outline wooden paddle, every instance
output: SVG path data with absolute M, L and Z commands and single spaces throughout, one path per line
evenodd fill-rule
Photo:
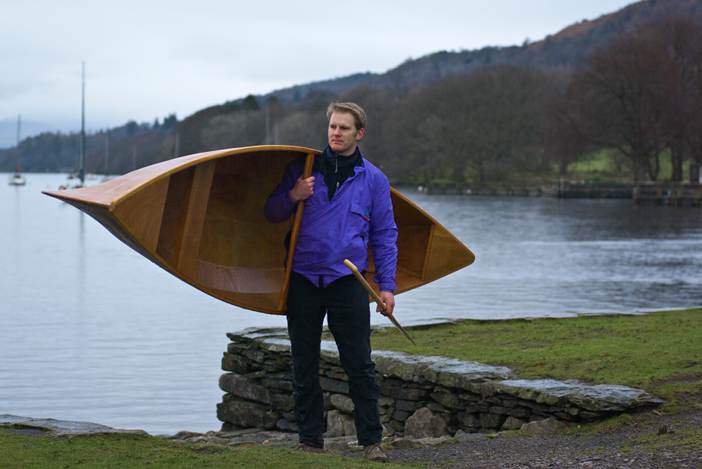
M 290 242 L 288 248 L 287 258 L 285 266 L 283 287 L 279 298 L 278 310 L 284 311 L 288 293 L 294 254 L 304 210 L 304 201 L 299 201 L 296 208 L 296 212 L 293 219 L 293 223 L 291 230 Z M 315 158 L 315 154 L 311 153 L 306 156 L 302 177 L 304 179 L 308 178 L 311 176 Z
M 385 304 L 380 297 L 366 280 L 363 275 L 359 272 L 356 266 L 349 260 L 345 259 L 343 262 L 352 272 L 357 279 L 366 289 L 383 311 L 387 311 Z M 394 317 L 391 313 L 386 315 L 391 322 L 397 327 L 412 344 L 416 345 L 416 343 L 408 333 Z

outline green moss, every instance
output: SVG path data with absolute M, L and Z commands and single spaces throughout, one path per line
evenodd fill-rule
M 234 448 L 212 444 L 195 444 L 179 443 L 149 436 L 125 435 L 101 435 L 64 438 L 22 435 L 7 429 L 0 429 L 0 466 L 4 469 L 44 469 L 73 467 L 82 468 L 194 468 L 304 468 L 310 467 L 335 469 L 341 467 L 357 468 L 374 467 L 401 467 L 396 465 L 383 465 L 326 454 L 314 454 L 260 445 Z
M 415 347 L 391 327 L 377 332 L 372 337 L 374 349 L 396 350 L 425 355 L 438 355 L 510 367 L 522 378 L 537 378 L 576 379 L 592 383 L 622 384 L 642 388 L 669 401 L 667 411 L 702 404 L 702 308 L 681 311 L 661 312 L 642 315 L 583 316 L 574 318 L 492 321 L 469 320 L 431 327 L 413 328 L 411 332 L 417 343 Z

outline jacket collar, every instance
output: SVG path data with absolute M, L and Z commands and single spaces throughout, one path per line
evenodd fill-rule
M 353 160 L 353 163 L 347 163 L 354 165 L 354 173 L 365 171 L 365 165 L 364 161 L 365 159 L 359 146 L 357 146 L 354 154 L 347 157 L 340 156 L 333 152 L 327 144 L 320 157 L 315 159 L 313 169 L 324 174 L 326 169 L 335 165 L 337 161 L 346 163 L 342 158 L 349 158 Z

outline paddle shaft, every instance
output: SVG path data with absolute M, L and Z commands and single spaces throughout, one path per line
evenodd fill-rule
M 357 279 L 365 288 L 383 311 L 387 311 L 387 307 L 383 301 L 353 263 L 346 258 L 343 262 L 352 272 Z M 415 345 L 417 344 L 408 333 L 394 317 L 391 313 L 386 315 L 388 318 L 405 336 L 409 340 Z
M 284 310 L 284 305 L 286 303 L 292 269 L 293 258 L 302 219 L 304 208 L 304 201 L 298 201 L 291 231 L 290 240 L 285 268 L 285 278 L 279 301 L 279 310 Z M 302 176 L 305 179 L 311 176 L 315 158 L 315 154 L 309 154 L 306 158 Z

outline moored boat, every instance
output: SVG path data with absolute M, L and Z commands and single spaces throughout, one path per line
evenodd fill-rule
M 17 122 L 17 129 L 16 152 L 15 173 L 8 179 L 8 184 L 14 186 L 22 186 L 26 185 L 26 178 L 21 174 L 20 169 L 20 146 L 21 138 L 20 140 L 21 132 L 21 115 L 18 115 Z
M 204 292 L 229 303 L 251 310 L 283 315 L 292 259 L 287 258 L 283 241 L 292 224 L 294 246 L 296 222 L 273 224 L 266 222 L 263 213 L 265 200 L 279 182 L 288 163 L 302 157 L 309 162 L 321 152 L 304 147 L 270 145 L 220 150 L 185 156 L 148 166 L 95 186 L 45 193 L 75 206 L 92 216 L 125 243 L 166 270 Z M 474 254 L 438 222 L 403 195 L 392 188 L 391 195 L 399 231 L 398 248 L 397 293 L 407 291 L 446 275 L 474 262 Z M 374 270 L 371 251 L 367 277 L 372 282 Z
M 18 172 L 16 172 L 9 178 L 8 183 L 9 185 L 18 186 L 23 186 L 26 184 L 26 180 L 22 174 Z

